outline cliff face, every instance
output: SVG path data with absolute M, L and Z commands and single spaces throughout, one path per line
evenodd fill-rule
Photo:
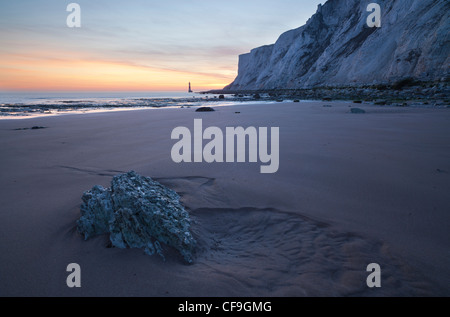
M 234 82 L 224 89 L 237 90 L 276 89 L 287 88 L 310 88 L 316 86 L 336 86 L 387 83 L 408 77 L 412 77 L 423 80 L 434 80 L 449 76 L 450 60 L 450 0 L 328 0 L 323 6 L 319 5 L 317 12 L 303 27 L 283 33 L 275 44 L 254 49 L 249 53 L 240 56 L 238 75 Z M 368 28 L 366 21 L 370 14 L 367 10 L 368 3 L 378 3 L 381 7 L 381 28 Z

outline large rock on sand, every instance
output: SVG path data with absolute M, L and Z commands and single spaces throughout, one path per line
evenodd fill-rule
M 178 194 L 150 178 L 141 176 L 134 172 L 115 176 L 112 181 L 111 188 L 107 189 L 97 185 L 84 194 L 81 209 L 82 216 L 78 222 L 78 231 L 83 234 L 86 240 L 95 236 L 109 233 L 112 245 L 118 248 L 142 248 L 149 256 L 157 253 L 164 258 L 161 243 L 177 249 L 188 263 L 192 263 L 196 242 L 190 231 L 190 221 L 189 214 L 180 203 Z

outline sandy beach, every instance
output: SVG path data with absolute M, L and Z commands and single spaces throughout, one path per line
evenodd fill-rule
M 0 120 L 0 296 L 194 296 L 450 296 L 450 109 L 402 108 L 340 102 L 304 102 L 222 107 L 211 113 L 196 113 L 194 109 L 166 109 L 68 115 L 19 120 Z M 108 248 L 108 236 L 85 241 L 76 230 L 83 193 L 96 185 L 109 186 L 113 176 L 132 170 L 154 179 L 178 192 L 193 220 L 192 229 L 198 244 L 197 258 L 193 265 L 185 265 L 176 252 L 168 250 L 165 263 L 159 256 L 146 256 L 142 250 L 125 250 Z M 280 168 L 276 174 L 260 174 L 260 163 L 207 163 L 177 164 L 171 160 L 171 132 L 176 126 L 193 127 L 194 119 L 202 118 L 204 126 L 229 127 L 280 127 Z M 372 290 L 366 286 L 367 266 L 377 262 L 382 268 L 382 288 Z M 82 288 L 68 289 L 66 268 L 69 263 L 78 263 L 82 270 Z M 366 114 L 351 114 L 350 107 L 366 109 Z M 16 130 L 34 126 L 47 127 L 39 130 Z

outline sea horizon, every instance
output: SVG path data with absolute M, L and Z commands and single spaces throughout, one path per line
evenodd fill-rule
M 228 96 L 221 98 L 216 94 L 205 94 L 200 92 L 174 91 L 149 91 L 145 92 L 135 91 L 113 92 L 74 91 L 70 92 L 0 92 L 0 119 L 22 119 L 46 116 L 51 116 L 62 115 L 72 113 L 102 112 L 144 109 L 177 108 L 185 108 L 209 106 L 219 107 L 237 104 L 271 103 L 274 100 L 256 100 L 250 96 L 242 97 Z
M 0 103 L 14 103 L 38 101 L 44 99 L 55 100 L 62 99 L 81 100 L 89 98 L 103 99 L 114 98 L 185 98 L 195 96 L 198 92 L 189 93 L 186 91 L 181 90 L 139 91 L 84 91 L 79 91 L 0 91 Z

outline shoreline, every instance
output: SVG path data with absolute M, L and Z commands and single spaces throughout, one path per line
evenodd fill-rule
M 0 120 L 9 119 L 26 118 L 29 113 L 33 117 L 64 115 L 68 113 L 103 112 L 121 111 L 147 109 L 174 108 L 185 108 L 207 106 L 232 106 L 243 104 L 293 102 L 299 103 L 312 102 L 352 102 L 356 104 L 370 104 L 376 106 L 426 108 L 450 108 L 450 86 L 448 80 L 431 82 L 418 81 L 408 77 L 395 83 L 374 85 L 334 86 L 317 87 L 308 89 L 231 90 L 226 88 L 218 90 L 200 91 L 188 97 L 169 97 L 165 98 L 157 97 L 131 97 L 127 100 L 113 98 L 105 102 L 79 99 L 69 100 L 61 100 L 64 98 L 49 99 L 45 102 L 34 103 L 30 101 L 26 103 L 0 103 Z
M 388 109 L 393 108 L 428 109 L 450 109 L 450 104 L 440 103 L 430 104 L 429 102 L 425 103 L 417 100 L 410 100 L 407 102 L 379 102 L 358 100 L 334 99 L 325 98 L 321 100 L 317 99 L 307 100 L 309 99 L 300 100 L 296 99 L 291 96 L 281 95 L 275 98 L 271 97 L 261 98 L 255 99 L 251 97 L 252 95 L 247 93 L 238 99 L 220 99 L 216 100 L 204 99 L 205 105 L 172 106 L 150 107 L 127 107 L 121 108 L 120 106 L 112 108 L 106 107 L 65 110 L 60 110 L 56 113 L 34 112 L 30 115 L 0 115 L 0 121 L 5 120 L 25 120 L 37 118 L 55 117 L 73 115 L 95 114 L 146 110 L 179 109 L 195 109 L 203 107 L 210 101 L 217 103 L 216 105 L 208 103 L 209 107 L 218 108 L 225 107 L 248 106 L 260 104 L 263 105 L 273 105 L 277 106 L 281 103 L 295 103 L 299 104 L 318 103 L 347 103 L 351 104 L 356 108 L 362 106 L 369 106 L 376 107 L 383 106 Z M 290 98 L 286 100 L 282 98 Z
M 55 116 L 71 114 L 100 113 L 143 110 L 174 109 L 183 109 L 196 108 L 208 106 L 221 107 L 233 106 L 245 104 L 266 103 L 273 103 L 276 101 L 270 99 L 257 101 L 249 98 L 219 98 L 216 96 L 210 99 L 208 95 L 206 98 L 180 99 L 173 99 L 167 102 L 154 99 L 154 102 L 160 102 L 159 106 L 153 105 L 133 105 L 125 103 L 119 104 L 112 106 L 108 104 L 86 105 L 79 101 L 50 104 L 0 104 L 0 120 L 5 119 L 25 119 L 30 118 Z

